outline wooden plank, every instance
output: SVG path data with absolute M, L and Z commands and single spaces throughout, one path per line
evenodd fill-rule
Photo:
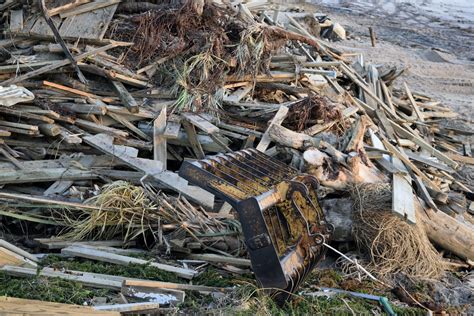
M 197 271 L 189 269 L 177 267 L 165 264 L 150 262 L 146 260 L 125 256 L 107 252 L 73 245 L 69 247 L 61 249 L 61 253 L 65 255 L 84 258 L 105 262 L 122 265 L 136 264 L 147 265 L 154 267 L 161 270 L 174 273 L 180 277 L 187 279 L 192 279 L 197 273 Z
M 124 126 L 132 132 L 138 136 L 145 140 L 150 141 L 151 139 L 148 135 L 138 128 L 124 117 L 122 115 L 114 113 L 108 113 L 107 115 L 116 121 Z
M 160 161 L 163 166 L 163 170 L 167 170 L 167 142 L 165 136 L 164 138 L 164 133 L 166 128 L 167 122 L 167 107 L 165 106 L 161 111 L 159 116 L 154 120 L 153 125 L 153 131 L 154 153 L 154 160 Z
M 431 159 L 420 156 L 420 155 L 409 150 L 405 150 L 405 152 L 404 152 L 408 157 L 411 160 L 422 163 L 435 168 L 445 171 L 449 173 L 453 173 L 456 171 L 455 170 L 441 163 L 435 161 Z
M 55 181 L 59 179 L 66 180 L 87 180 L 96 179 L 99 177 L 92 171 L 75 169 L 67 168 L 51 168 L 53 169 L 33 170 L 25 170 L 7 171 L 3 171 L 0 180 L 0 184 L 13 184 L 28 183 L 51 182 Z
M 384 145 L 395 157 L 399 159 L 416 174 L 422 178 L 426 183 L 434 189 L 438 190 L 439 191 L 440 190 L 438 186 L 431 181 L 421 170 L 412 163 L 410 162 L 409 158 L 405 156 L 402 152 L 386 140 L 387 139 L 382 138 L 382 141 Z M 394 166 L 398 167 L 396 164 Z
M 97 124 L 87 120 L 81 119 L 76 119 L 75 124 L 78 126 L 96 133 L 105 133 L 116 136 L 121 137 L 128 137 L 129 133 L 126 132 L 121 130 L 106 126 Z
M 80 245 L 91 246 L 95 246 L 118 247 L 122 247 L 125 245 L 123 240 L 102 240 L 80 241 L 69 241 L 57 238 L 35 238 L 34 240 L 39 243 L 43 247 L 50 250 L 55 250 L 65 248 L 76 244 Z M 130 242 L 132 243 L 127 243 L 128 246 L 133 246 L 135 242 Z
M 97 11 L 100 9 L 108 7 L 121 2 L 121 0 L 96 0 L 95 2 L 89 3 L 84 4 L 78 7 L 72 8 L 69 10 L 65 12 L 60 13 L 60 17 L 63 19 L 79 15 L 93 11 Z
M 8 265 L 11 266 L 28 266 L 34 268 L 36 268 L 36 263 L 8 249 L 1 247 L 0 248 L 0 267 Z
M 17 254 L 23 257 L 28 259 L 34 263 L 38 262 L 39 261 L 35 256 L 12 244 L 2 239 L 0 239 L 0 246 Z
M 250 83 L 248 83 L 244 86 L 240 87 L 229 95 L 224 97 L 224 101 L 233 103 L 237 103 L 239 102 L 248 94 L 253 90 L 253 85 Z
M 400 137 L 405 138 L 411 140 L 417 144 L 417 145 L 448 165 L 456 169 L 459 164 L 457 163 L 447 155 L 434 148 L 424 140 L 422 138 L 415 135 L 412 132 L 389 120 L 392 126 L 396 133 L 400 135 Z
M 52 63 L 38 69 L 36 69 L 25 74 L 12 78 L 1 83 L 1 85 L 6 86 L 26 80 L 27 80 L 40 75 L 57 69 L 71 64 L 71 61 L 68 59 L 63 59 L 63 60 Z M 116 47 L 125 46 L 129 46 L 133 44 L 127 43 L 111 41 L 113 42 L 110 44 L 93 50 L 79 55 L 73 58 L 77 61 L 79 61 L 85 58 L 108 50 Z
M 196 114 L 190 113 L 182 113 L 182 116 L 188 121 L 195 126 L 207 133 L 210 134 L 218 133 L 219 132 L 219 128 L 208 121 L 202 117 Z
M 122 313 L 137 313 L 141 314 L 146 311 L 146 315 L 147 314 L 153 313 L 160 309 L 160 303 L 141 302 L 143 303 L 116 304 L 112 305 L 93 306 L 93 309 L 97 311 L 112 311 Z
M 232 257 L 225 256 L 213 254 L 191 254 L 187 255 L 187 259 L 199 260 L 216 263 L 220 263 L 233 265 L 247 267 L 251 267 L 251 263 L 249 259 L 236 258 Z
M 413 110 L 416 115 L 421 122 L 424 122 L 424 118 L 423 114 L 418 107 L 410 90 L 405 81 L 404 84 L 405 91 L 408 97 Z
M 139 112 L 139 106 L 137 102 L 120 81 L 116 81 L 112 80 L 112 84 L 115 90 L 119 96 L 123 104 L 131 113 L 135 113 Z
M 3 107 L 0 107 L 0 113 L 2 113 L 6 115 L 13 116 L 25 119 L 29 119 L 37 121 L 45 122 L 50 124 L 54 123 L 54 120 L 49 118 L 45 116 L 33 114 L 21 111 L 19 111 Z
M 23 28 L 24 23 L 23 14 L 23 10 L 21 9 L 19 10 L 11 10 L 10 13 L 10 32 L 18 32 L 22 30 Z
M 200 143 L 196 133 L 195 126 L 193 125 L 188 121 L 183 121 L 182 124 L 186 133 L 187 134 L 189 143 L 190 143 L 196 158 L 200 159 L 204 159 L 205 158 L 205 154 Z
M 179 135 L 181 127 L 181 121 L 178 119 L 172 119 L 172 116 L 168 119 L 165 131 L 163 135 L 166 139 L 177 139 Z
M 269 130 L 274 126 L 272 125 L 281 125 L 284 120 L 288 114 L 289 108 L 285 106 L 281 106 L 278 111 L 275 115 L 270 124 L 267 130 L 262 137 L 259 144 L 257 145 L 256 149 L 261 152 L 265 152 L 268 148 L 272 140 L 269 134 Z
M 49 316 L 61 316 L 65 315 L 74 316 L 90 315 L 99 316 L 120 316 L 120 313 L 115 311 L 103 311 L 95 310 L 91 307 L 58 303 L 47 302 L 35 300 L 23 299 L 7 297 L 0 297 L 0 315 L 26 315 Z
M 143 299 L 159 303 L 163 305 L 173 305 L 175 306 L 184 302 L 185 292 L 180 290 L 159 288 L 155 287 L 125 286 L 122 286 L 121 292 L 124 296 L 129 297 Z
M 113 139 L 109 136 L 102 134 L 92 136 L 88 136 L 84 137 L 84 141 L 93 147 L 109 155 L 116 157 L 120 160 L 134 169 L 143 172 L 165 186 L 178 192 L 207 208 L 212 208 L 214 204 L 214 196 L 200 188 L 189 185 L 187 181 L 180 177 L 175 173 L 167 171 L 163 171 L 163 166 L 160 162 L 152 160 L 131 157 L 124 154 L 124 149 L 119 146 L 113 144 Z
M 74 2 L 70 3 L 57 7 L 53 8 L 48 10 L 48 15 L 50 16 L 54 16 L 64 12 L 68 11 L 77 7 L 83 4 L 85 4 L 90 2 L 93 0 L 75 0 Z
M 187 284 L 174 283 L 157 281 L 153 281 L 125 280 L 122 285 L 125 287 L 130 287 L 153 288 L 158 288 L 180 290 L 184 290 L 195 291 L 206 294 L 216 292 L 223 292 L 232 291 L 232 289 L 228 288 L 211 287 L 207 286 Z
M 98 99 L 99 97 L 90 93 L 85 92 L 77 89 L 72 88 L 62 85 L 47 81 L 44 81 L 42 82 L 43 86 L 53 88 L 61 91 L 64 92 L 75 94 L 80 96 Z

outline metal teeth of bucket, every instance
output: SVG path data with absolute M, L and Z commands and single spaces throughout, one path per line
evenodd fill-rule
M 240 192 L 239 199 L 247 198 L 267 192 L 274 186 L 285 179 L 291 178 L 297 175 L 297 171 L 280 162 L 253 149 L 249 149 L 229 154 L 222 154 L 197 162 L 200 167 L 223 180 Z
M 231 204 L 238 213 L 254 272 L 263 287 L 276 289 L 271 292 L 278 302 L 285 301 L 304 279 L 324 253 L 320 242 L 316 242 L 316 236 L 320 236 L 322 240 L 329 237 L 329 231 L 324 219 L 324 215 L 318 204 L 316 193 L 317 181 L 314 177 L 300 174 L 296 170 L 277 160 L 253 149 L 248 149 L 232 153 L 220 154 L 203 160 L 183 163 L 179 173 L 191 183 L 207 190 Z

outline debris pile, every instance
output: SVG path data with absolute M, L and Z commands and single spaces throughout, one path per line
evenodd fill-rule
M 211 294 L 229 306 L 237 303 L 224 300 L 222 294 L 233 290 L 229 284 L 214 286 L 207 277 L 214 272 L 237 280 L 253 272 L 263 285 L 262 273 L 273 274 L 275 283 L 280 271 L 295 271 L 299 260 L 302 268 L 297 279 L 285 274 L 282 280 L 295 293 L 325 249 L 343 261 L 345 277 L 368 278 L 387 290 L 397 286 L 397 276 L 440 279 L 451 269 L 470 269 L 474 261 L 474 214 L 471 141 L 474 129 L 445 105 L 396 82 L 404 70 L 367 63 L 362 56 L 337 50 L 331 41 L 345 39 L 348 35 L 341 25 L 321 16 L 295 14 L 263 1 L 127 1 L 113 0 L 21 1 L 7 0 L 0 3 L 4 35 L 0 42 L 0 226 L 5 240 L 0 240 L 0 271 L 8 276 L 58 278 L 121 294 L 118 299 L 87 310 L 92 313 L 155 311 L 166 313 L 186 303 L 185 293 Z M 154 276 L 104 273 L 111 270 L 76 271 L 69 259 L 154 269 Z M 244 216 L 252 207 L 239 204 L 253 199 L 259 202 L 261 223 Z M 420 303 L 407 292 L 409 305 L 440 311 L 445 306 Z M 24 304 L 19 299 L 1 298 L 6 307 Z M 384 297 L 375 296 L 387 313 L 394 313 Z M 186 174 L 185 166 L 200 166 L 202 174 Z M 60 267 L 45 263 L 61 251 Z M 50 252 L 43 258 L 20 249 L 14 243 L 31 248 L 31 253 Z M 48 308 L 66 308 L 49 303 Z M 357 251 L 358 261 L 349 253 Z

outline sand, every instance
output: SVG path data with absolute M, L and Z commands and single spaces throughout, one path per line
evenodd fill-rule
M 334 47 L 342 49 L 346 52 L 363 53 L 367 62 L 391 65 L 408 68 L 405 74 L 396 82 L 395 87 L 400 87 L 405 80 L 412 90 L 428 95 L 459 112 L 464 119 L 473 120 L 474 116 L 474 11 L 465 0 L 457 0 L 450 4 L 446 1 L 364 1 L 337 1 L 325 0 L 323 4 L 310 5 L 306 4 L 304 8 L 327 15 L 333 20 L 344 26 L 350 35 L 348 40 L 333 43 Z M 371 47 L 368 29 L 370 25 L 377 32 L 377 44 L 375 48 Z

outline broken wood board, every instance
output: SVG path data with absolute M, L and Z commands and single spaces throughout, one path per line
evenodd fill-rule
M 65 315 L 74 316 L 86 316 L 90 315 L 99 316 L 120 316 L 121 314 L 115 311 L 104 311 L 96 310 L 91 307 L 85 306 L 57 303 L 40 301 L 36 300 L 22 299 L 2 296 L 0 299 L 0 315 L 26 315 L 49 316 L 61 316 Z
M 76 14 L 81 11 L 81 7 L 92 5 L 98 6 L 96 5 L 102 2 L 93 2 L 76 8 L 71 11 L 75 14 L 71 16 L 67 13 L 60 13 L 61 18 L 66 18 L 59 29 L 60 35 L 64 37 L 71 37 L 102 40 L 105 34 L 118 6 L 117 3 L 121 0 L 112 0 L 108 1 L 104 1 L 103 4 L 108 6 L 99 8 L 91 11 L 80 14 Z
M 175 306 L 184 302 L 185 292 L 180 290 L 173 289 L 169 289 L 157 287 L 145 287 L 134 285 L 122 285 L 121 293 L 125 296 L 135 298 L 144 299 L 150 302 L 155 302 L 164 305 L 173 305 Z
M 174 273 L 180 277 L 187 279 L 192 279 L 197 273 L 197 271 L 189 269 L 172 266 L 170 265 L 157 263 L 135 258 L 93 249 L 77 246 L 79 245 L 74 245 L 62 249 L 61 253 L 65 255 L 84 258 L 121 265 L 136 264 L 149 265 L 158 269 L 165 271 Z
M 180 177 L 175 173 L 168 171 L 163 171 L 163 165 L 158 161 L 133 157 L 127 155 L 123 146 L 113 145 L 113 138 L 104 134 L 96 134 L 98 135 L 84 137 L 83 140 L 91 146 L 109 155 L 116 157 L 134 169 L 141 171 L 155 180 L 170 188 L 180 193 L 203 206 L 212 209 L 214 202 L 214 196 L 208 192 L 198 187 L 190 186 L 187 181 Z
M 265 152 L 268 148 L 272 140 L 269 134 L 269 130 L 275 125 L 281 125 L 284 120 L 288 114 L 289 108 L 285 106 L 281 106 L 278 111 L 275 115 L 270 124 L 267 130 L 262 137 L 259 144 L 257 145 L 256 149 L 261 152 Z

